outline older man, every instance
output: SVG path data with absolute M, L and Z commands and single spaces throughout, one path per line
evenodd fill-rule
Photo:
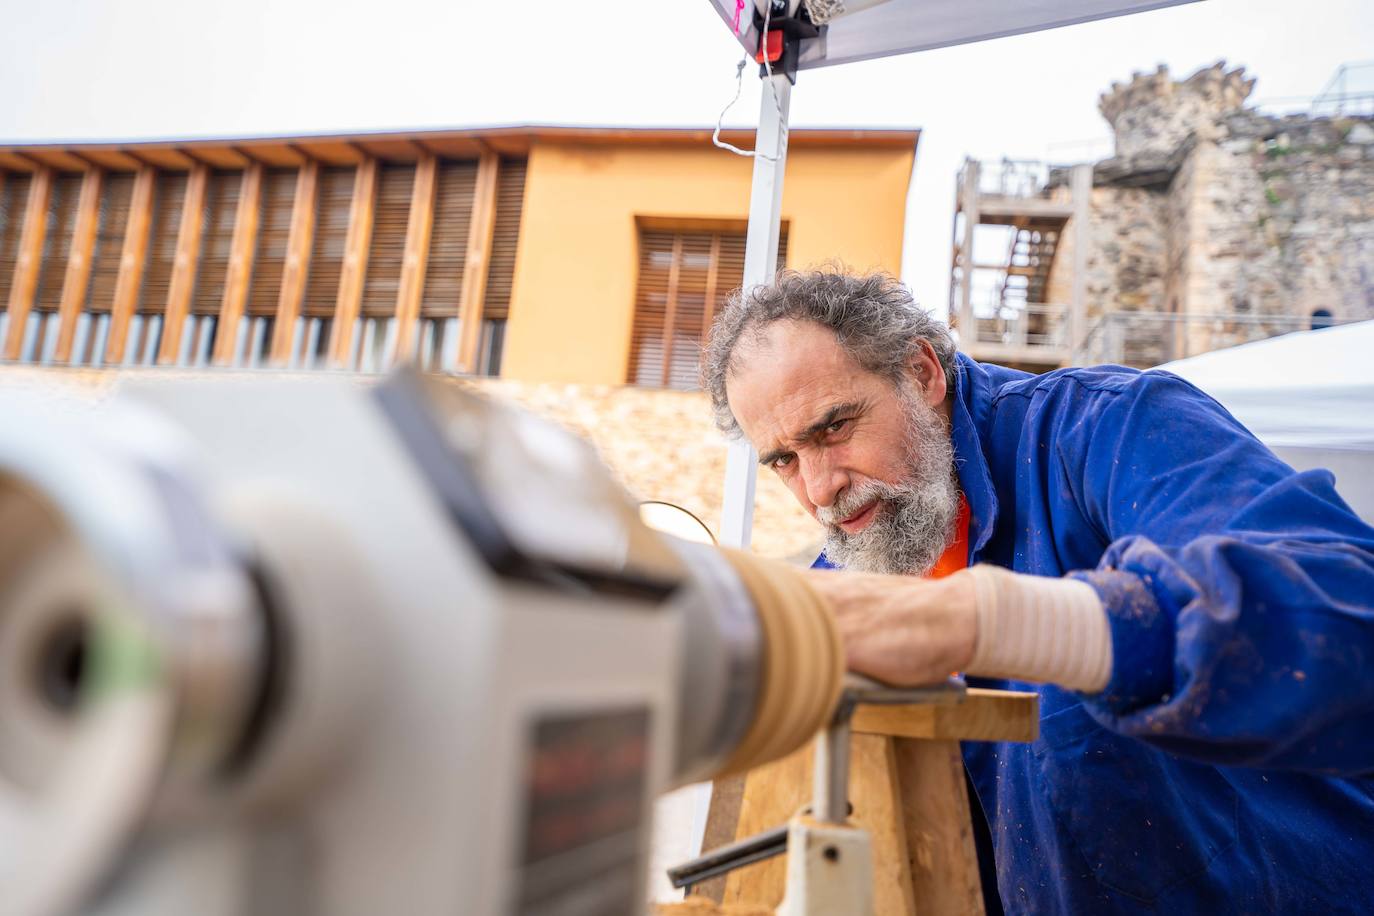
M 714 325 L 703 371 L 720 427 L 743 436 L 829 534 L 818 566 L 847 569 L 814 576 L 835 604 L 851 667 L 901 685 L 929 682 L 956 670 L 1041 694 L 1041 738 L 1032 745 L 968 744 L 963 755 L 988 828 L 997 881 L 984 896 L 1016 913 L 1374 913 L 1374 652 L 1374 532 L 1341 501 L 1329 472 L 1294 473 L 1209 397 L 1172 375 L 1111 367 L 1068 369 L 1037 376 L 973 361 L 890 277 L 785 272 L 772 284 L 736 296 Z

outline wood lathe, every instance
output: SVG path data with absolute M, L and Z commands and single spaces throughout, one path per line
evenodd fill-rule
M 864 913 L 885 899 L 869 864 L 869 833 L 848 820 L 848 733 L 881 708 L 855 704 L 914 697 L 843 685 L 843 653 L 827 607 L 791 568 L 662 536 L 646 527 L 590 447 L 556 427 L 442 380 L 404 372 L 375 385 L 351 377 L 199 376 L 162 372 L 129 378 L 98 398 L 45 389 L 0 391 L 0 912 L 13 915 L 462 913 L 474 916 L 637 916 L 646 910 L 644 880 L 652 798 L 671 787 L 805 756 L 816 733 L 827 735 L 816 809 L 788 829 L 788 868 L 797 873 L 786 913 Z

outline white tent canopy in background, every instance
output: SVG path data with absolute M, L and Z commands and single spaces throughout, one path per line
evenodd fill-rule
M 849 0 L 854 12 L 831 20 L 823 37 L 803 41 L 799 62 L 801 70 L 925 50 L 1046 29 L 1172 6 L 1196 0 L 879 0 Z M 738 0 L 711 0 L 714 6 L 751 55 L 759 44 L 752 20 L 754 0 L 744 0 L 742 12 Z
M 1293 333 L 1169 363 L 1158 368 L 1177 374 L 1210 394 L 1283 459 L 1300 470 L 1325 466 L 1336 473 L 1339 492 L 1367 520 L 1374 520 L 1374 320 L 1324 329 Z

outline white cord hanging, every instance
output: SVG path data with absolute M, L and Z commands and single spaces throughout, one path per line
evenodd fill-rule
M 720 113 L 712 137 L 712 143 L 717 147 L 737 155 L 748 158 L 759 158 L 769 162 L 776 162 L 778 158 L 756 150 L 744 150 L 720 139 L 724 117 L 739 99 L 742 92 L 742 73 L 749 60 L 747 56 L 739 61 L 736 68 L 736 91 L 734 96 Z M 787 120 L 783 115 L 780 102 L 773 84 L 771 64 L 765 49 L 763 59 L 767 80 L 768 91 L 771 93 L 777 114 L 784 144 L 788 134 Z M 762 34 L 765 45 L 771 19 L 771 3 L 765 5 L 765 13 Z

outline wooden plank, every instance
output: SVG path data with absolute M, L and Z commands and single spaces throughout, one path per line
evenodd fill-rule
M 100 198 L 104 175 L 101 168 L 91 168 L 84 175 L 59 307 L 59 332 L 53 358 L 60 363 L 70 361 L 78 319 L 85 306 L 90 283 L 93 251 L 99 226 Z
M 895 755 L 893 739 L 877 735 L 852 735 L 849 797 L 853 810 L 851 821 L 869 833 L 874 869 L 874 916 L 910 916 L 914 912 L 912 878 L 902 810 L 900 804 L 899 765 Z M 813 748 L 809 745 L 786 758 L 756 769 L 747 774 L 736 839 L 742 839 L 785 823 L 811 801 Z M 731 872 L 727 877 L 722 904 L 776 906 L 782 901 L 786 882 L 786 856 L 779 856 Z M 968 822 L 967 808 L 961 818 Z
M 678 288 L 680 281 L 683 241 L 683 234 L 675 233 L 674 238 L 666 290 L 663 336 L 663 350 L 661 372 L 661 387 L 668 388 L 671 374 L 671 361 Z
M 858 706 L 851 724 L 853 732 L 922 739 L 1032 742 L 1038 738 L 1038 695 L 1034 693 L 969 688 L 964 702 L 947 705 L 881 706 Z
M 359 166 L 355 178 L 335 315 L 331 325 L 331 336 L 329 346 L 330 361 L 336 365 L 344 365 L 350 356 L 354 326 L 359 314 L 365 278 L 375 207 L 378 160 L 367 156 Z
M 319 175 L 319 163 L 310 160 L 299 171 L 296 186 L 285 262 L 271 348 L 271 361 L 285 365 L 290 362 L 313 243 Z
M 136 175 L 113 300 L 105 357 L 105 363 L 115 364 L 122 362 L 126 348 L 129 324 L 136 308 L 145 265 L 157 172 L 152 166 L 144 166 Z
M 173 269 L 168 292 L 162 337 L 157 362 L 163 365 L 175 364 L 179 356 L 181 338 L 194 287 L 204 221 L 204 213 L 210 170 L 206 164 L 197 164 L 189 174 L 178 236 Z
M 912 874 L 903 813 L 899 763 L 895 754 L 893 739 L 875 735 L 853 735 L 851 742 L 850 799 L 853 809 L 850 821 L 868 832 L 874 871 L 873 897 L 875 916 L 909 916 L 917 912 L 914 901 Z M 960 820 L 967 826 L 969 818 L 966 809 Z M 944 911 L 933 911 L 944 916 Z
M 914 912 L 923 916 L 983 916 L 985 911 L 961 753 L 957 741 L 885 739 L 893 746 L 899 798 L 901 825 Z
M 259 224 L 261 192 L 264 169 L 261 163 L 253 162 L 244 172 L 236 215 L 223 301 L 218 321 L 213 361 L 217 365 L 232 365 L 237 342 L 238 326 L 242 317 L 248 292 Z
M 9 318 L 9 328 L 3 354 L 5 360 L 17 361 L 21 356 L 26 322 L 35 299 L 47 226 L 47 217 L 54 175 L 51 168 L 41 167 L 36 169 L 31 180 L 24 221 L 7 307 Z
M 741 773 L 719 778 L 713 781 L 701 848 L 708 851 L 735 841 L 745 785 L 746 774 Z M 697 884 L 689 889 L 691 893 L 719 903 L 723 897 L 727 876 L 722 875 Z
M 396 326 L 394 362 L 403 363 L 410 361 L 419 315 L 433 223 L 437 173 L 437 157 L 430 153 L 421 153 L 415 172 L 395 314 Z
M 459 304 L 460 336 L 458 363 L 460 371 L 476 374 L 488 269 L 490 264 L 495 221 L 496 201 L 499 158 L 496 153 L 485 149 L 479 161 L 465 260 L 463 283 Z
M 789 756 L 754 769 L 747 774 L 735 839 L 743 839 L 784 824 L 811 801 L 813 748 L 808 745 Z M 781 900 L 786 874 L 786 856 L 777 856 L 728 873 L 722 904 L 748 903 L 776 907 Z

